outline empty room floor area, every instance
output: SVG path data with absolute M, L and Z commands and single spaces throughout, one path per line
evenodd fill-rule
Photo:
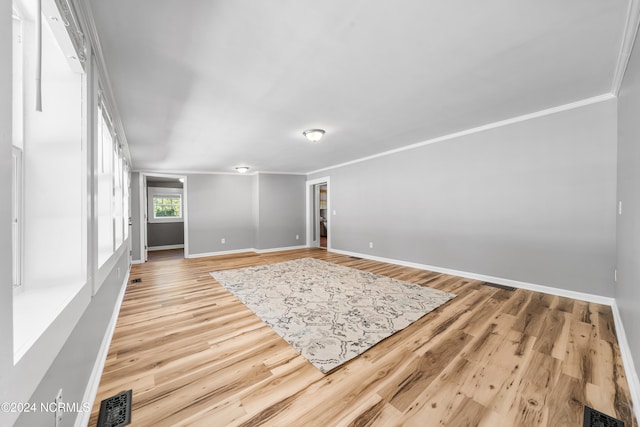
M 610 307 L 521 289 L 512 290 L 490 287 L 480 281 L 330 253 L 315 248 L 262 254 L 249 253 L 194 259 L 162 258 L 132 267 L 130 278 L 143 280 L 128 285 L 103 372 L 90 424 L 95 426 L 101 400 L 132 388 L 132 426 L 254 426 L 258 425 L 297 426 L 375 425 L 386 426 L 582 426 L 584 404 L 623 421 L 626 426 L 636 426 Z M 456 294 L 457 297 L 348 362 L 325 374 L 314 367 L 209 274 L 213 271 L 268 264 L 306 257 L 311 257 Z

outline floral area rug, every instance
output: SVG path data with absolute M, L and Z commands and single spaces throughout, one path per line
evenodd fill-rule
M 385 338 L 403 329 L 416 320 L 454 298 L 453 294 L 371 273 L 326 262 L 312 258 L 304 258 L 285 262 L 232 270 L 220 271 L 210 273 L 218 282 L 232 293 L 319 370 L 325 373 L 355 357 Z

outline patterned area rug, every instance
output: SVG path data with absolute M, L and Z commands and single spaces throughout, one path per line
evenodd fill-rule
M 287 262 L 209 273 L 324 374 L 362 353 L 383 339 L 403 329 L 419 318 L 455 297 L 455 295 L 426 287 L 310 258 L 305 258 Z

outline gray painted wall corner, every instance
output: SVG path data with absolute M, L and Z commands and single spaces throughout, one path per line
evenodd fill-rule
M 638 33 L 620 91 L 618 101 L 618 200 L 622 202 L 622 214 L 617 216 L 617 257 L 618 281 L 615 287 L 615 297 L 627 335 L 627 340 L 633 357 L 636 373 L 640 372 L 640 336 L 635 329 L 640 323 L 640 245 L 640 125 L 638 119 L 640 112 L 640 33 Z

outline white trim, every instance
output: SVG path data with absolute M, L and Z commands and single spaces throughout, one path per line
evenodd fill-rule
M 176 244 L 174 245 L 168 245 L 160 246 L 148 247 L 147 250 L 150 251 L 158 251 L 174 249 L 179 249 L 184 248 L 184 244 Z
M 640 0 L 630 0 L 628 8 L 623 36 L 623 38 L 617 60 L 614 77 L 612 84 L 611 93 L 617 96 L 620 90 L 633 48 L 640 21 Z
M 155 182 L 149 183 L 147 180 L 147 207 L 148 223 L 156 224 L 159 223 L 180 223 L 184 222 L 184 199 L 183 195 L 184 191 L 183 188 L 163 187 L 149 184 L 160 184 Z M 173 198 L 178 197 L 180 200 L 180 217 L 155 217 L 154 202 L 156 197 L 163 198 Z
M 311 192 L 314 185 L 327 183 L 327 211 L 328 212 L 327 219 L 327 250 L 331 250 L 331 240 L 332 236 L 331 229 L 333 211 L 331 209 L 331 196 L 332 194 L 330 186 L 330 176 L 326 176 L 323 177 L 305 181 L 305 206 L 306 207 L 305 214 L 306 247 L 311 247 L 311 241 L 313 233 L 311 222 L 311 211 L 312 207 L 311 196 Z
M 305 245 L 301 245 L 297 246 L 284 247 L 261 249 L 252 248 L 236 249 L 238 250 L 221 251 L 205 253 L 190 254 L 185 258 L 197 258 L 217 256 L 224 255 L 229 255 L 243 253 L 251 253 L 260 254 L 284 251 L 306 249 L 309 247 Z
M 288 172 L 266 171 L 258 171 L 260 170 L 244 173 L 240 173 L 236 171 L 217 171 L 179 170 L 166 170 L 161 173 L 167 174 L 182 175 L 188 174 L 192 174 L 199 175 L 197 174 L 208 175 L 223 175 L 246 176 L 253 176 L 259 174 L 291 175 L 296 175 L 305 176 L 308 174 L 305 172 Z M 154 172 L 147 170 L 137 170 L 133 172 L 145 173 L 146 175 L 156 174 L 159 172 Z
M 147 209 L 145 200 L 146 189 L 144 183 L 144 174 L 139 172 L 139 177 L 138 182 L 139 188 L 138 193 L 139 201 L 139 243 L 141 264 L 145 262 L 145 252 L 146 240 L 145 236 L 146 216 Z
M 286 251 L 302 249 L 305 249 L 309 247 L 305 245 L 299 245 L 297 246 L 284 247 L 265 249 L 254 249 L 254 252 L 258 254 L 269 253 L 273 252 Z
M 188 176 L 183 175 L 183 195 L 182 193 L 183 201 L 183 213 L 184 225 L 183 231 L 184 235 L 183 239 L 184 243 L 184 250 L 185 258 L 189 251 L 189 231 L 188 227 L 189 223 L 188 218 L 188 190 L 187 192 L 188 186 Z
M 254 173 L 257 174 L 261 174 L 280 175 L 292 175 L 305 176 L 308 174 L 304 172 L 285 172 L 265 171 L 258 171 Z
M 243 249 L 232 250 L 224 251 L 210 252 L 206 253 L 202 253 L 190 254 L 184 256 L 187 258 L 196 258 L 209 257 L 223 255 L 228 255 L 242 253 L 246 253 L 255 252 L 255 248 L 245 248 Z
M 131 265 L 138 264 L 144 264 L 144 261 L 138 260 L 131 260 Z
M 637 372 L 634 365 L 633 356 L 627 340 L 622 318 L 621 318 L 617 304 L 615 300 L 611 306 L 613 314 L 617 338 L 622 360 L 633 405 L 633 410 L 637 421 L 640 420 L 640 383 Z
M 627 341 L 626 334 L 615 298 L 607 297 L 524 282 L 456 270 L 386 258 L 334 249 L 329 252 L 367 259 L 415 268 L 495 283 L 543 293 L 596 303 L 610 306 L 613 314 L 617 339 L 633 405 L 633 409 L 636 419 L 640 419 L 640 381 L 634 364 L 632 352 Z
M 497 128 L 528 120 L 537 118 L 601 102 L 615 99 L 615 95 L 609 93 L 601 95 L 539 111 L 492 123 L 438 137 L 421 142 L 386 151 L 376 154 L 308 172 L 307 175 L 311 175 L 317 173 L 358 163 L 390 155 L 397 153 L 422 147 L 427 145 L 452 139 Z
M 122 285 L 113 310 L 112 316 L 106 330 L 93 368 L 83 398 L 81 402 L 90 403 L 89 407 L 93 407 L 102 374 L 117 321 L 120 309 L 126 290 L 130 272 L 126 272 Z M 91 415 L 91 411 L 79 411 L 75 422 L 74 426 L 79 427 L 87 426 Z
M 112 88 L 108 71 L 96 25 L 94 18 L 94 13 L 89 2 L 79 1 L 71 1 L 76 8 L 77 16 L 80 22 L 80 27 L 84 29 L 84 34 L 92 48 L 90 50 L 95 60 L 97 67 L 97 72 L 99 79 L 102 84 L 102 90 L 108 109 L 111 113 L 114 127 L 128 163 L 132 165 L 130 152 L 127 139 L 117 106 Z
M 332 249 L 330 252 L 361 258 L 425 270 L 462 277 L 471 279 L 484 281 L 549 294 L 575 299 L 601 304 L 612 306 L 615 301 L 614 298 L 568 290 L 525 282 L 462 271 L 417 263 L 381 257 L 365 254 L 347 251 Z

